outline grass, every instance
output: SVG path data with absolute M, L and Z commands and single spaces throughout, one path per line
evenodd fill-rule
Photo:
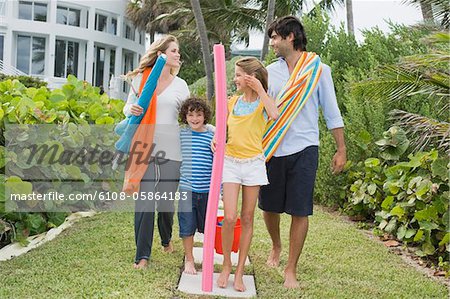
M 108 297 L 123 298 L 198 298 L 176 291 L 183 260 L 182 245 L 178 237 L 177 221 L 174 226 L 175 246 L 176 250 L 175 254 L 164 254 L 161 249 L 159 237 L 156 230 L 151 264 L 149 270 L 137 271 L 132 269 L 134 252 L 133 217 L 132 213 L 103 213 L 82 221 L 65 231 L 56 239 L 24 255 L 10 261 L 0 262 L 0 298 L 77 298 L 81 297 L 98 298 Z M 352 225 L 337 217 L 317 208 L 311 220 L 309 233 L 299 265 L 298 272 L 302 288 L 298 290 L 287 290 L 282 287 L 283 280 L 282 271 L 287 259 L 287 242 L 284 243 L 281 265 L 278 269 L 270 269 L 265 266 L 266 257 L 270 249 L 270 243 L 263 222 L 261 212 L 257 211 L 255 221 L 255 233 L 250 254 L 251 264 L 245 271 L 255 275 L 258 297 L 265 298 L 448 298 L 446 287 L 424 276 L 411 267 L 406 265 L 399 257 L 391 253 L 381 244 L 369 239 Z M 283 240 L 287 240 L 289 218 L 285 216 L 282 220 Z

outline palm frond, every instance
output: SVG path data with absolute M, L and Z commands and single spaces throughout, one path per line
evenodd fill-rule
M 448 77 L 444 74 L 442 75 L 422 73 L 418 71 L 413 71 L 400 65 L 396 65 L 392 66 L 384 66 L 380 68 L 381 78 L 367 80 L 353 85 L 357 89 L 364 89 L 365 93 L 371 96 L 383 96 L 388 97 L 391 101 L 399 100 L 404 97 L 407 97 L 418 94 L 422 94 L 428 97 L 436 96 L 440 98 L 449 97 L 449 86 Z M 448 102 L 446 106 L 448 109 Z
M 433 69 L 440 73 L 449 74 L 449 68 L 450 54 L 446 52 L 440 51 L 435 51 L 434 53 L 422 54 L 406 57 L 401 60 L 401 63 L 407 68 L 412 70 L 417 68 L 428 69 L 428 70 Z
M 332 12 L 335 11 L 338 6 L 344 6 L 345 4 L 345 0 L 321 0 L 314 6 L 317 6 L 324 10 Z
M 414 151 L 421 151 L 428 147 L 435 147 L 442 150 L 447 153 L 450 153 L 450 123 L 440 121 L 416 114 L 400 110 L 394 110 L 389 113 L 391 118 L 395 123 L 397 125 L 402 127 L 408 134 Z
M 221 8 L 215 8 L 205 9 L 204 14 L 205 18 L 212 19 L 216 20 L 217 24 L 223 23 L 233 25 L 238 28 L 240 24 L 245 24 L 245 27 L 249 29 L 262 29 L 264 24 L 262 20 L 260 11 L 255 9 L 243 8 L 239 8 L 232 6 L 225 9 Z
M 297 15 L 306 7 L 307 1 L 305 0 L 277 0 L 275 3 L 275 17 L 279 17 L 287 15 Z M 255 2 L 259 4 L 257 6 L 253 5 L 252 7 L 257 7 L 261 8 L 261 12 L 265 18 L 267 14 L 268 2 L 270 1 L 266 0 L 258 1 L 252 1 L 250 2 Z
M 439 115 L 447 112 L 450 107 L 450 73 L 449 68 L 450 54 L 448 50 L 440 50 L 432 49 L 430 53 L 413 55 L 401 58 L 398 64 L 382 66 L 374 77 L 352 85 L 354 91 L 360 92 L 369 97 L 380 97 L 389 99 L 391 101 L 400 101 L 406 97 L 417 95 L 423 95 L 426 100 L 433 101 L 433 105 L 438 109 Z M 429 37 L 428 40 L 434 46 L 450 38 L 448 33 L 443 32 Z
M 426 42 L 427 41 L 433 44 L 444 44 L 448 46 L 450 43 L 450 34 L 447 33 L 449 32 L 439 32 L 432 34 L 426 38 Z
M 157 18 L 161 15 L 168 15 L 173 9 L 179 7 L 174 5 L 176 2 L 172 2 L 171 7 L 167 2 L 169 1 L 151 0 L 132 0 L 127 3 L 126 16 L 136 27 L 149 33 L 160 32 L 165 33 L 176 28 L 180 28 L 184 23 L 184 19 L 170 18 Z
M 450 26 L 450 2 L 447 0 L 403 0 L 402 3 L 421 7 L 421 8 L 428 7 L 427 11 L 422 13 L 428 14 L 432 14 L 434 21 L 438 23 L 440 27 L 448 29 Z

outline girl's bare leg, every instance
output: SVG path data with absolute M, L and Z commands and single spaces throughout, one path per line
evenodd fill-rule
M 223 183 L 223 188 L 224 219 L 222 227 L 222 244 L 224 260 L 223 261 L 223 268 L 217 281 L 217 285 L 221 288 L 226 288 L 228 283 L 228 279 L 230 274 L 232 270 L 231 255 L 231 251 L 234 235 L 234 227 L 236 222 L 237 216 L 237 206 L 238 198 L 239 194 L 240 184 L 236 183 Z
M 241 292 L 245 292 L 246 288 L 243 282 L 244 269 L 245 261 L 248 255 L 253 234 L 253 227 L 254 213 L 259 191 L 260 186 L 243 186 L 243 195 L 241 215 L 241 232 L 239 252 L 239 259 L 235 274 L 234 289 Z

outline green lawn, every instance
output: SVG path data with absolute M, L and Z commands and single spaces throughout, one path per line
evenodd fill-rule
M 143 271 L 132 270 L 134 252 L 133 219 L 132 213 L 104 213 L 81 221 L 64 232 L 56 239 L 22 256 L 6 262 L 0 262 L 0 298 L 71 298 L 75 297 L 98 298 L 108 297 L 125 298 L 194 298 L 176 290 L 183 261 L 182 245 L 178 237 L 177 222 L 174 227 L 176 253 L 172 254 L 164 254 L 159 246 L 159 237 L 156 232 L 155 244 L 150 269 Z M 299 276 L 302 288 L 298 290 L 285 290 L 282 286 L 283 280 L 282 271 L 287 259 L 287 241 L 283 250 L 282 263 L 278 269 L 270 269 L 265 266 L 265 261 L 271 245 L 263 223 L 261 212 L 257 211 L 254 237 L 250 257 L 252 265 L 246 271 L 255 275 L 258 297 L 267 298 L 448 298 L 446 287 L 428 278 L 402 262 L 401 258 L 391 253 L 381 244 L 369 239 L 351 224 L 316 207 L 315 215 L 311 219 L 310 230 L 299 266 Z M 289 218 L 285 216 L 282 222 L 283 239 L 287 240 Z

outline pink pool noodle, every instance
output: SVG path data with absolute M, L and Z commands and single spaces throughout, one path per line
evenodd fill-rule
M 216 44 L 213 49 L 214 53 L 215 81 L 216 111 L 216 129 L 215 133 L 216 143 L 216 151 L 214 155 L 212 172 L 206 217 L 205 230 L 203 248 L 202 283 L 202 290 L 206 292 L 211 292 L 213 287 L 214 250 L 215 235 L 218 204 L 220 194 L 225 149 L 226 131 L 227 97 L 226 90 L 226 79 L 225 56 L 224 46 L 220 44 Z

